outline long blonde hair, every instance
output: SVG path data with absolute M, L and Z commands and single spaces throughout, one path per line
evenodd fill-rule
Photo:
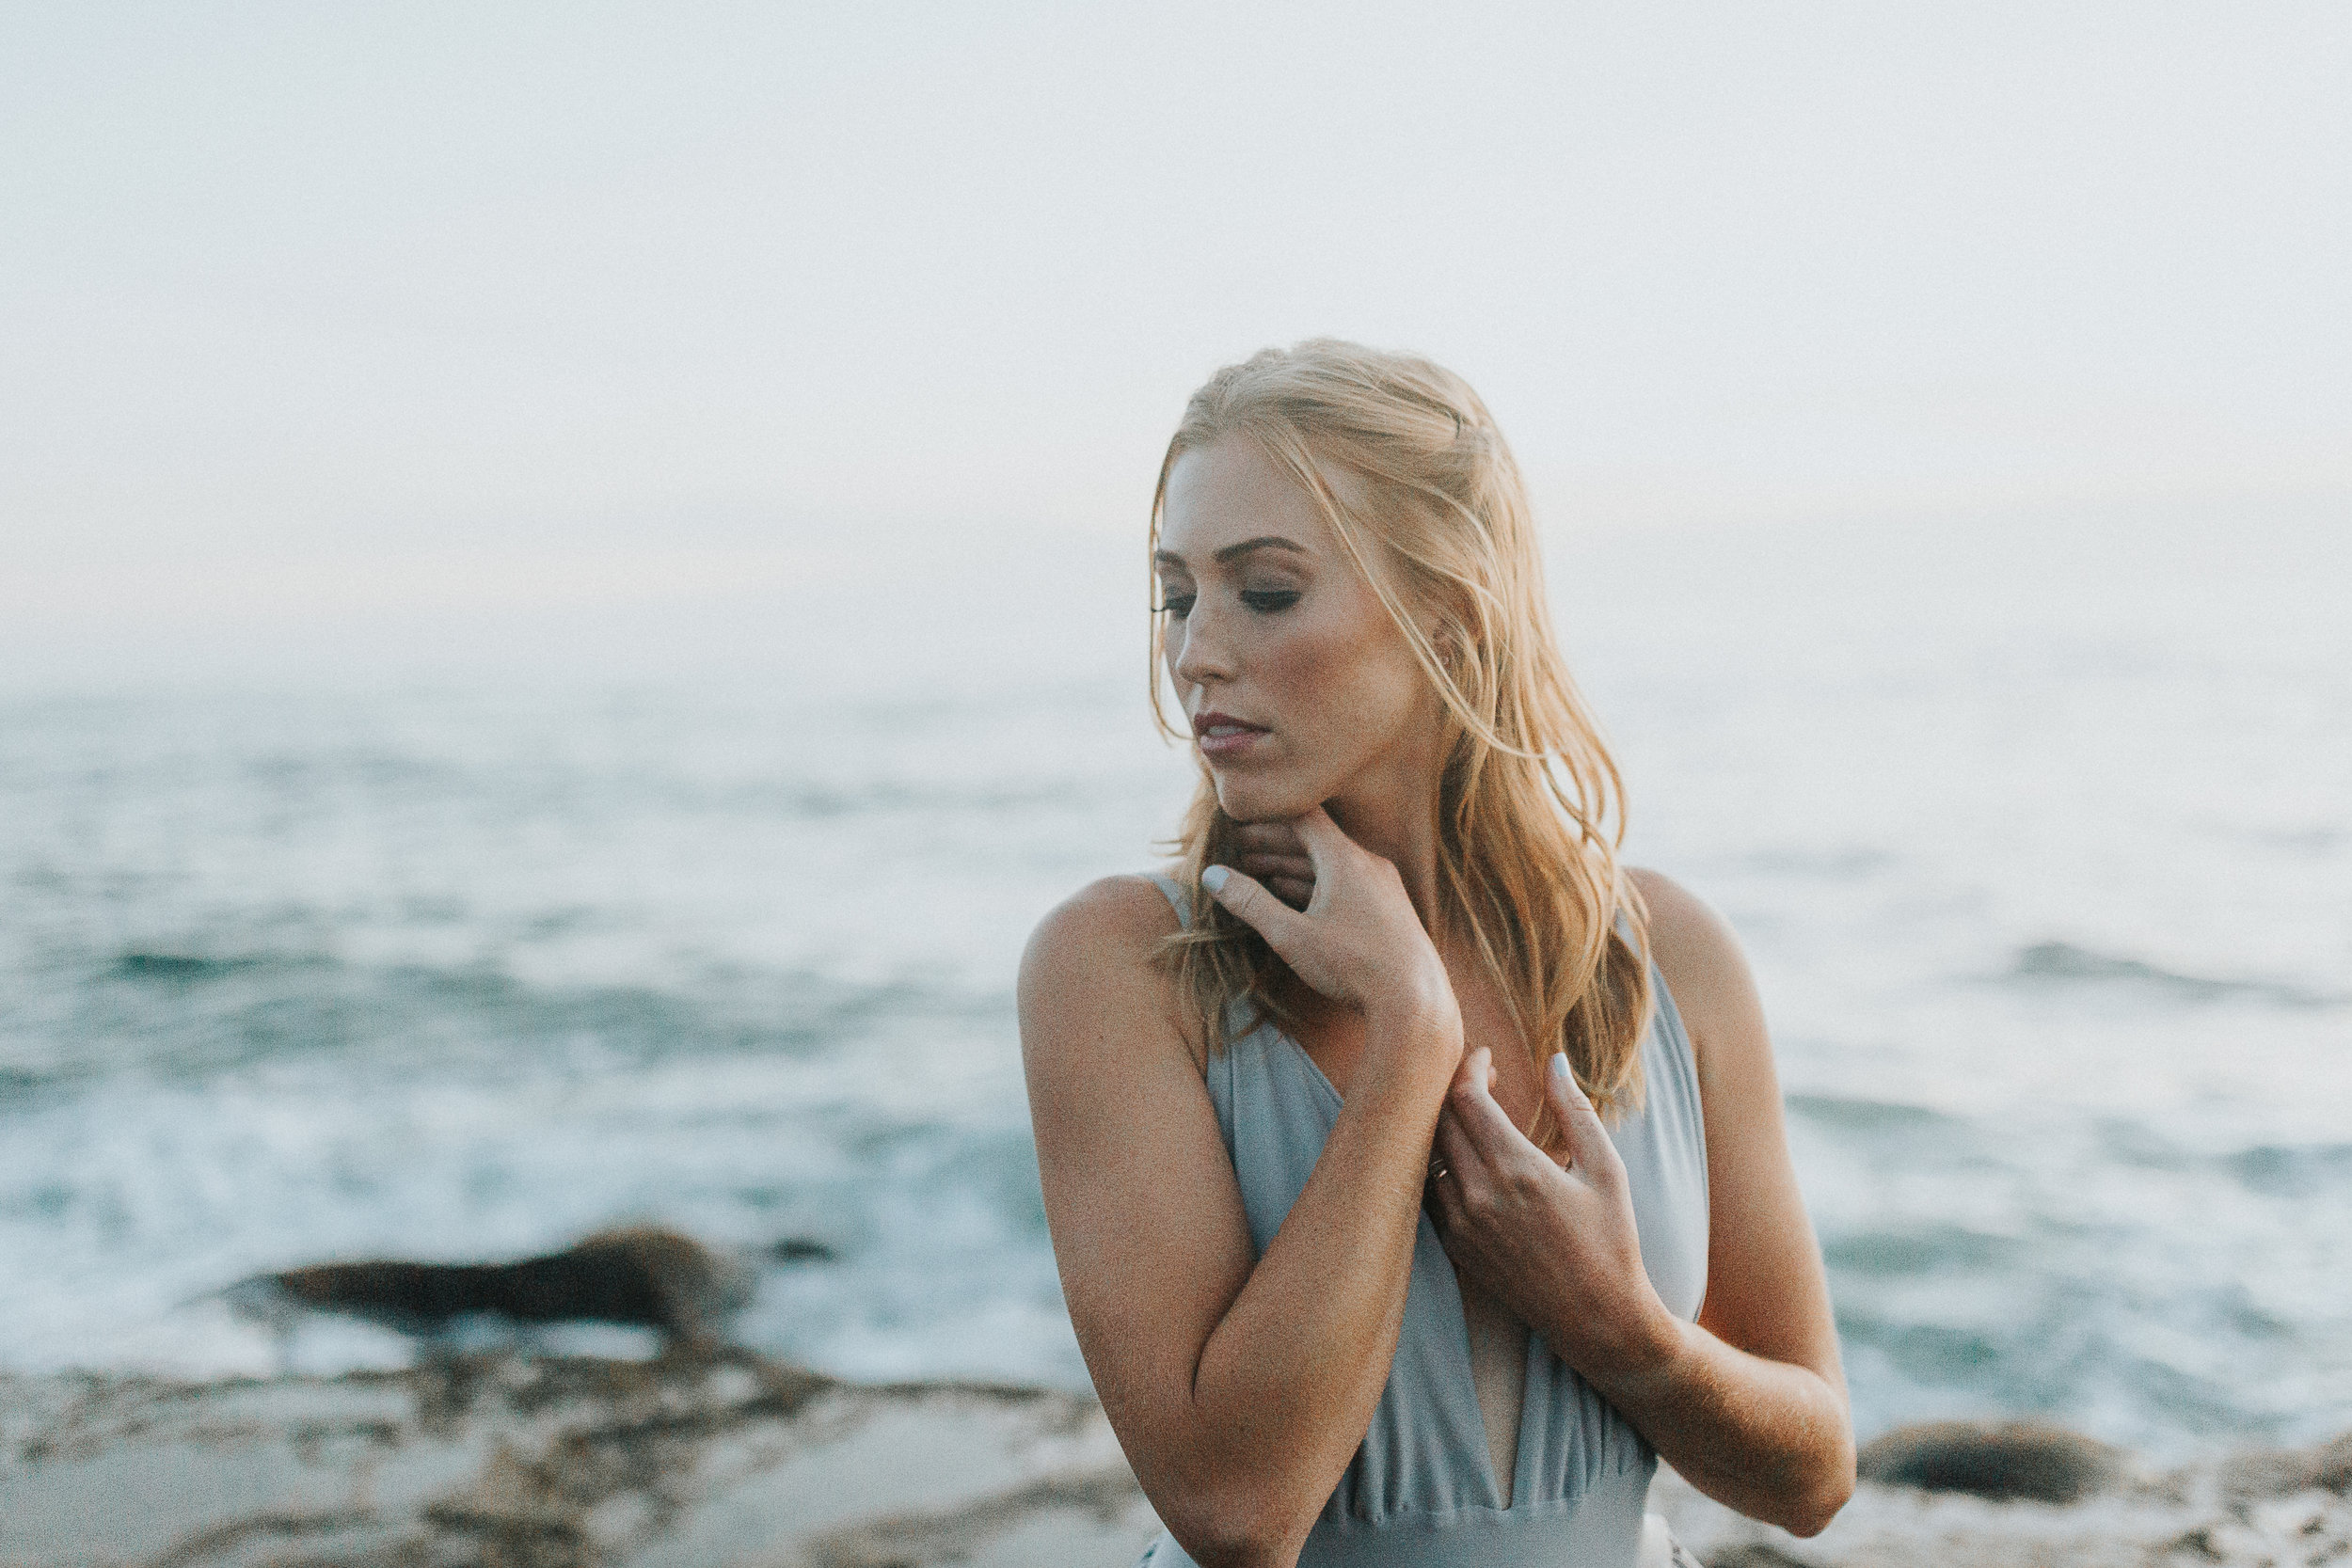
M 1312 499 L 1342 547 L 1376 594 L 1442 700 L 1448 731 L 1439 782 L 1438 921 L 1457 922 L 1500 986 L 1536 1064 L 1560 1050 L 1604 1116 L 1638 1106 L 1643 1087 L 1639 1045 L 1651 1006 L 1647 914 L 1617 859 L 1624 821 L 1622 780 L 1553 641 L 1531 507 L 1518 466 L 1486 406 L 1461 378 L 1421 357 L 1317 339 L 1221 369 L 1191 397 L 1165 455 L 1151 513 L 1152 547 L 1158 546 L 1170 472 L 1181 454 L 1232 436 L 1252 440 Z M 1287 969 L 1257 935 L 1199 888 L 1203 867 L 1234 862 L 1239 848 L 1204 764 L 1200 785 L 1173 843 L 1192 901 L 1191 920 L 1162 948 L 1161 958 L 1195 1008 L 1211 1050 L 1223 1049 L 1238 1003 L 1257 1021 L 1293 1022 L 1281 999 Z M 1163 732 L 1178 737 L 1161 702 L 1165 617 L 1152 617 L 1152 711 Z M 1362 477 L 1369 501 L 1354 509 L 1326 478 L 1327 466 Z M 1548 1105 L 1537 1120 L 1536 1139 L 1549 1147 L 1558 1138 Z

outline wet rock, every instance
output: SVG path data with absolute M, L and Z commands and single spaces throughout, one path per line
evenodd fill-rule
M 707 1344 L 719 1339 L 728 1320 L 751 1300 L 753 1275 L 742 1263 L 675 1231 L 649 1225 L 600 1231 L 560 1252 L 506 1262 L 459 1263 L 376 1260 L 322 1263 L 258 1276 L 223 1292 L 233 1308 L 278 1330 L 283 1341 L 306 1311 L 349 1314 L 417 1337 L 438 1337 L 462 1318 L 490 1314 L 518 1324 L 596 1322 L 656 1329 L 675 1344 Z
M 2119 1449 L 2058 1427 L 2029 1422 L 1993 1424 L 1950 1421 L 1915 1424 L 1891 1430 L 1861 1449 L 1856 1468 L 1861 1480 L 1941 1493 L 1959 1493 L 1996 1501 L 2026 1500 L 2067 1505 L 2114 1485 L 2124 1474 L 2124 1454 Z

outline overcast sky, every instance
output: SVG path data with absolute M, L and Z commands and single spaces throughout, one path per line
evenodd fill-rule
M 1799 518 L 2290 499 L 2352 513 L 2352 5 L 2325 3 L 1350 6 L 104 5 L 0 7 L 0 649 L 21 673 L 120 653 L 128 669 L 245 644 L 402 653 L 429 623 L 561 607 L 717 606 L 992 550 L 1060 552 L 1073 583 L 1126 578 L 1158 452 L 1185 394 L 1215 366 L 1262 345 L 1328 332 L 1429 352 L 1473 380 L 1511 434 L 1554 529 L 1697 528 Z

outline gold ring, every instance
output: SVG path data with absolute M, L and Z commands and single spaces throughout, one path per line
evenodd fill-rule
M 1433 1161 L 1428 1168 L 1429 1180 L 1441 1180 L 1450 1174 L 1450 1168 L 1441 1161 Z

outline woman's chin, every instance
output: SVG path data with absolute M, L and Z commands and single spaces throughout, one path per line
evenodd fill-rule
M 1227 816 L 1238 822 L 1289 821 L 1312 809 L 1323 798 L 1311 788 L 1298 782 L 1224 776 L 1214 779 L 1220 808 Z

